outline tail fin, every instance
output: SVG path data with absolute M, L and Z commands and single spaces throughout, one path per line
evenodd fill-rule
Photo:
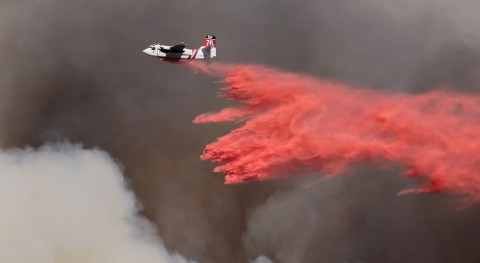
M 216 47 L 217 41 L 215 36 L 211 35 L 207 35 L 205 38 L 205 39 L 202 44 L 202 47 Z
M 211 35 L 207 35 L 204 40 L 201 47 L 205 55 L 205 58 L 211 58 L 216 57 L 216 48 L 217 40 L 215 36 Z

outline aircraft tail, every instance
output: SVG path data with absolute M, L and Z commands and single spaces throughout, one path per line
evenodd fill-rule
M 213 35 L 207 35 L 202 43 L 201 49 L 208 52 L 208 55 L 204 56 L 207 58 L 211 58 L 216 57 L 216 48 L 217 40 L 215 36 Z
M 205 38 L 205 39 L 202 43 L 202 47 L 216 47 L 217 41 L 215 36 L 211 35 L 207 35 Z

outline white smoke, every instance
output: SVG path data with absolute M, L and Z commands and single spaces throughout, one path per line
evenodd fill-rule
M 105 152 L 98 150 L 84 150 L 79 146 L 66 143 L 45 146 L 37 150 L 29 149 L 23 150 L 17 149 L 0 152 L 0 263 L 22 263 L 26 262 L 51 263 L 62 262 L 77 263 L 120 263 L 127 262 L 158 263 L 169 262 L 180 263 L 189 261 L 178 255 L 170 255 L 156 236 L 154 229 L 148 221 L 137 214 L 138 208 L 134 195 L 128 190 L 119 166 Z
M 259 256 L 259 257 L 255 259 L 256 260 L 249 262 L 252 263 L 273 263 L 273 261 L 271 261 L 268 257 L 264 256 Z

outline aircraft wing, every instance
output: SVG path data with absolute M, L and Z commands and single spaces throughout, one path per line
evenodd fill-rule
M 184 42 L 182 42 L 180 43 L 170 47 L 170 50 L 174 52 L 183 52 L 184 49 L 186 45 Z

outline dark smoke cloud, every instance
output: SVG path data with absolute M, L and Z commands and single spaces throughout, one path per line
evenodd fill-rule
M 218 59 L 222 61 L 258 63 L 388 90 L 420 92 L 445 83 L 455 89 L 472 92 L 478 92 L 478 19 L 475 11 L 480 5 L 469 1 L 384 1 L 376 0 L 354 1 L 257 1 L 137 1 L 5 0 L 0 2 L 0 142 L 3 147 L 39 146 L 46 141 L 69 140 L 82 143 L 88 148 L 98 145 L 123 164 L 132 188 L 143 204 L 145 215 L 155 223 L 167 248 L 197 262 L 249 262 L 264 254 L 275 262 L 479 262 L 477 247 L 480 229 L 476 227 L 480 213 L 477 206 L 457 213 L 448 208 L 455 205 L 450 197 L 423 195 L 396 197 L 395 193 L 405 188 L 406 180 L 385 173 L 364 168 L 358 170 L 359 176 L 323 181 L 305 189 L 315 178 L 224 186 L 222 176 L 211 174 L 212 165 L 198 159 L 206 144 L 231 128 L 212 125 L 194 125 L 190 122 L 197 114 L 218 109 L 225 104 L 215 97 L 220 86 L 208 77 L 194 74 L 181 66 L 162 63 L 142 55 L 141 49 L 155 41 L 170 43 L 185 41 L 192 47 L 198 46 L 206 33 L 216 34 L 219 40 Z

